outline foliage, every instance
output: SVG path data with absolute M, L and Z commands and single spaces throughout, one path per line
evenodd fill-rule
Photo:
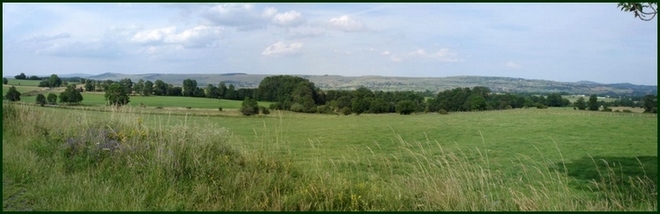
M 251 98 L 247 98 L 242 102 L 241 106 L 240 111 L 243 115 L 248 116 L 255 115 L 259 113 L 259 107 L 256 101 L 257 100 L 255 100 Z
M 345 107 L 341 109 L 341 113 L 344 115 L 350 115 L 352 113 L 350 108 L 349 107 Z
M 8 79 L 7 78 L 3 78 L 3 84 L 6 85 L 8 84 Z
M 448 114 L 448 110 L 447 112 L 445 109 L 442 109 L 438 110 L 438 113 L 441 114 Z
M 265 115 L 269 115 L 270 113 L 269 109 L 265 107 L 261 106 L 258 108 L 260 108 L 260 112 Z
M 632 12 L 634 13 L 634 17 L 644 21 L 651 21 L 657 14 L 657 2 L 620 2 L 617 7 L 622 9 L 621 10 L 621 11 L 628 12 Z M 650 11 L 648 10 L 645 11 L 646 8 L 650 9 Z M 647 17 L 647 16 L 651 16 L 652 17 Z
M 124 85 L 120 83 L 113 83 L 110 87 L 105 93 L 105 98 L 109 105 L 113 105 L 118 107 L 124 105 L 128 104 L 130 101 L 127 90 L 127 85 Z
M 223 108 L 222 107 L 218 107 L 219 112 L 220 111 L 223 111 Z
M 59 100 L 60 98 L 60 102 L 71 103 L 79 103 L 84 100 L 79 90 L 75 88 L 75 85 L 68 85 L 65 91 L 61 93 L 60 92 Z
M 290 108 L 291 111 L 296 112 L 305 112 L 305 108 L 302 104 L 296 103 L 294 103 Z
M 643 97 L 643 106 L 645 110 L 644 112 L 647 113 L 657 113 L 657 96 L 651 95 L 647 95 Z
M 20 74 L 15 76 L 15 79 L 26 79 L 26 75 L 24 73 L 20 73 Z
M 13 86 L 11 86 L 7 92 L 4 98 L 10 101 L 20 101 L 20 99 L 21 93 L 17 91 L 15 87 Z
M 415 112 L 415 107 L 414 103 L 410 100 L 401 100 L 403 101 L 399 101 L 396 105 L 396 112 L 403 115 L 408 115 L 414 112 Z
M 38 94 L 36 98 L 36 104 L 41 105 L 39 106 L 44 106 L 46 103 L 46 97 L 42 94 Z
M 588 110 L 593 111 L 597 111 L 599 110 L 599 106 L 597 98 L 597 95 L 593 94 L 594 95 L 591 95 L 589 99 L 587 104 Z
M 47 100 L 50 105 L 55 105 L 57 102 L 57 95 L 53 93 L 49 93 L 47 97 Z
M 585 101 L 583 97 L 580 97 L 574 104 L 578 109 L 579 110 L 585 110 L 587 106 Z

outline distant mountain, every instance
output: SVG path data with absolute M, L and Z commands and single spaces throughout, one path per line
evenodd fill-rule
M 511 93 L 546 93 L 561 92 L 571 94 L 593 94 L 614 96 L 623 95 L 634 95 L 657 94 L 657 86 L 637 85 L 626 83 L 604 84 L 589 81 L 569 82 L 561 82 L 545 80 L 534 80 L 518 78 L 504 77 L 469 76 L 431 77 L 424 78 L 416 77 L 363 76 L 350 77 L 335 75 L 293 75 L 308 79 L 321 89 L 346 90 L 353 90 L 363 86 L 373 90 L 393 91 L 400 90 L 429 91 L 437 92 L 462 87 L 486 86 L 494 92 Z M 199 88 L 210 84 L 216 85 L 221 82 L 232 84 L 238 88 L 257 88 L 263 78 L 274 75 L 235 73 L 217 74 L 134 74 L 104 73 L 86 78 L 105 80 L 103 79 L 119 80 L 125 78 L 131 78 L 134 82 L 140 79 L 153 81 L 160 80 L 171 84 L 180 86 L 185 79 L 195 79 Z
M 58 74 L 57 73 L 58 77 L 63 78 L 78 77 L 85 78 L 92 76 L 93 75 L 81 73 L 72 73 L 70 74 Z

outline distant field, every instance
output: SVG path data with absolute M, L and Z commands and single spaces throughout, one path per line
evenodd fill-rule
M 8 85 L 19 86 L 38 86 L 39 84 L 42 80 L 24 80 L 12 79 L 8 78 Z
M 241 107 L 242 101 L 218 99 L 202 98 L 186 97 L 178 96 L 180 97 L 168 96 L 141 96 L 130 96 L 130 106 L 141 106 L 142 104 L 150 108 L 159 107 L 179 107 L 183 108 L 187 107 L 196 108 L 213 109 L 217 110 L 219 106 L 225 109 L 237 109 Z M 83 92 L 83 105 L 105 105 L 106 103 L 104 93 L 94 92 Z M 260 106 L 268 107 L 272 102 L 259 102 Z
M 580 96 L 571 95 L 569 96 L 562 96 L 562 98 L 566 98 L 567 99 L 572 103 L 573 103 L 578 100 Z M 604 100 L 602 101 L 609 102 L 613 102 L 618 99 L 616 98 L 610 98 L 600 97 L 599 96 L 598 101 Z M 584 100 L 587 101 L 589 100 L 589 96 L 583 96 Z

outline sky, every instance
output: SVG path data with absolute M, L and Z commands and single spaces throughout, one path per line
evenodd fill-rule
M 341 4 L 337 3 L 253 4 L 150 4 L 120 3 L 106 4 L 38 3 L 22 4 L 2 3 L 2 76 L 22 74 L 42 76 L 76 73 L 99 74 L 108 72 L 131 74 L 162 73 L 227 73 L 312 75 L 438 77 L 473 75 L 540 79 L 566 82 L 589 81 L 604 83 L 625 83 L 657 85 L 657 25 L 657 20 L 643 21 L 617 8 L 617 3 L 587 4 L 548 3 L 542 4 L 480 3 L 381 3 Z

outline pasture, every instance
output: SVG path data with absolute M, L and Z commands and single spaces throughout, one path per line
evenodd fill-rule
M 16 117 L 3 120 L 3 193 L 5 210 L 366 210 L 566 210 L 657 210 L 657 116 L 649 114 L 576 111 L 568 108 L 529 109 L 441 114 L 416 114 L 407 116 L 395 114 L 336 116 L 275 111 L 266 116 L 243 117 L 234 110 L 195 115 L 192 110 L 170 109 L 156 110 L 128 106 L 119 109 L 96 107 L 105 111 L 13 105 Z M 133 148 L 130 152 L 109 153 L 104 156 L 62 156 L 67 140 L 98 129 L 109 130 L 121 145 Z M 159 96 L 138 101 L 131 96 L 132 104 L 140 102 L 150 106 L 165 103 Z M 194 97 L 166 102 L 181 107 L 195 104 Z M 200 102 L 199 107 L 218 108 Z

